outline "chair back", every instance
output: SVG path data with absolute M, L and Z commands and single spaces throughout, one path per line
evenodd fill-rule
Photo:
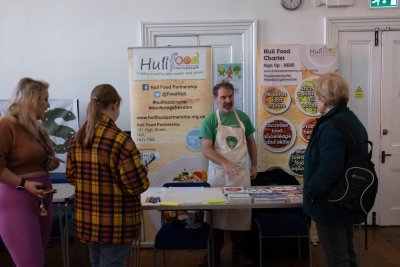
M 251 181 L 251 186 L 259 186 L 280 185 L 299 185 L 299 183 L 297 179 L 292 175 L 288 173 L 282 169 L 278 167 L 273 169 L 269 169 L 263 172 L 258 172 L 256 177 L 257 178 Z
M 168 182 L 163 185 L 163 187 L 210 187 L 210 184 L 206 182 Z

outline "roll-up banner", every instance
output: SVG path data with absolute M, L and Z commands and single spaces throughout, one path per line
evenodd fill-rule
M 130 89 L 131 121 L 131 135 L 141 153 L 142 158 L 144 162 L 153 157 L 156 159 L 149 165 L 149 177 L 151 186 L 161 186 L 166 182 L 193 181 L 206 181 L 208 162 L 202 155 L 201 148 L 201 140 L 199 139 L 200 127 L 206 115 L 212 112 L 212 100 L 211 47 L 156 47 L 146 48 L 128 48 Z M 160 219 L 160 212 L 145 212 L 145 241 L 152 241 L 155 233 L 155 228 L 159 227 Z
M 258 90 L 258 171 L 264 171 L 271 168 L 281 168 L 298 178 L 303 177 L 304 165 L 304 155 L 312 130 L 316 123 L 316 118 L 320 116 L 317 109 L 314 86 L 316 80 L 321 74 L 337 71 L 339 66 L 338 57 L 338 48 L 334 45 L 298 45 L 264 45 L 259 47 L 258 54 L 259 61 Z

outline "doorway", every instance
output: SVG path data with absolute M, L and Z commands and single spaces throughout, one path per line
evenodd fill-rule
M 256 90 L 257 56 L 257 22 L 252 20 L 245 20 L 243 21 L 205 22 L 181 22 L 159 23 L 142 23 L 142 46 L 146 47 L 163 46 L 211 46 L 212 50 L 212 60 L 214 69 L 216 63 L 241 63 L 243 71 L 243 79 L 242 110 L 247 113 L 252 121 L 256 122 L 257 101 L 256 100 L 257 94 Z M 214 80 L 212 84 L 216 84 Z
M 374 144 L 373 159 L 378 174 L 379 184 L 378 193 L 373 210 L 370 214 L 369 223 L 383 225 L 400 225 L 400 199 L 398 195 L 400 188 L 400 124 L 397 117 L 400 112 L 400 78 L 398 74 L 400 67 L 400 18 L 395 18 L 383 20 L 379 18 L 332 19 L 328 18 L 327 43 L 337 43 L 339 47 L 340 71 L 349 83 L 350 91 L 350 97 L 349 106 L 357 115 L 367 129 L 370 139 Z

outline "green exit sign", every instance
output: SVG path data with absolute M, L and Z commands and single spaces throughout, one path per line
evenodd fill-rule
M 369 0 L 370 4 L 370 8 L 374 9 L 381 8 L 385 8 L 398 7 L 398 0 Z

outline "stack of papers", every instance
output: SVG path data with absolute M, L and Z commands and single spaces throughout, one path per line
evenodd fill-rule
M 301 194 L 302 192 L 299 188 L 292 186 L 275 186 L 271 188 L 274 193 L 289 194 Z
M 288 202 L 287 197 L 286 195 L 282 194 L 257 194 L 253 196 L 254 202 L 255 203 L 284 203 Z
M 227 198 L 229 203 L 251 203 L 251 198 L 249 194 L 245 193 L 230 193 L 232 194 L 227 194 Z
M 238 186 L 231 186 L 227 187 L 223 187 L 223 191 L 224 195 L 232 194 L 237 193 L 244 193 L 245 191 L 244 187 Z
M 303 202 L 303 198 L 302 194 L 299 194 L 295 195 L 288 195 L 288 202 L 291 203 L 301 203 Z
M 248 193 L 252 195 L 261 194 L 272 194 L 273 192 L 270 188 L 266 187 L 244 187 L 245 193 Z

